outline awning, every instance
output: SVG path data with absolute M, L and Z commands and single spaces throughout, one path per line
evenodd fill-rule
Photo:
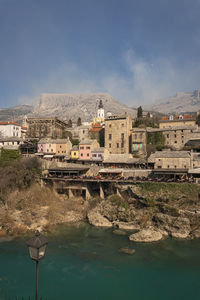
M 39 156 L 43 156 L 45 154 L 43 153 L 35 153 L 35 155 Z
M 116 169 L 112 168 L 114 169 L 102 169 L 98 172 L 101 173 L 113 173 L 118 174 L 123 172 L 123 169 Z
M 53 155 L 44 155 L 44 158 L 53 158 L 55 156 Z

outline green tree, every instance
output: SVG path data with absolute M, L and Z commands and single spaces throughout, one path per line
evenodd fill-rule
M 142 118 L 143 114 L 143 111 L 141 106 L 139 106 L 137 110 L 137 118 Z

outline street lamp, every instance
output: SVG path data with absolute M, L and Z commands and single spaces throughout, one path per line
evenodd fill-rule
M 39 264 L 39 260 L 43 258 L 45 254 L 46 248 L 48 243 L 48 239 L 40 234 L 41 233 L 37 230 L 35 233 L 35 236 L 27 241 L 26 244 L 28 246 L 29 250 L 29 254 L 31 259 L 36 261 L 36 298 L 34 299 L 38 300 L 38 278 Z

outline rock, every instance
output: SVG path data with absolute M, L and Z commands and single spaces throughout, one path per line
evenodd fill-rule
M 119 253 L 120 252 L 127 254 L 132 255 L 136 252 L 135 249 L 127 248 L 128 247 L 123 247 L 119 249 Z
M 6 230 L 2 229 L 0 231 L 0 237 L 5 237 L 7 234 Z
M 166 214 L 158 213 L 155 217 L 155 221 L 158 228 L 158 230 L 160 230 L 167 231 L 171 237 L 176 238 L 186 238 L 190 235 L 191 229 L 190 225 L 190 221 L 188 218 L 182 217 L 174 217 Z
M 94 226 L 101 227 L 109 227 L 109 228 L 113 226 L 113 224 L 107 219 L 101 215 L 101 214 L 94 210 L 91 210 L 88 214 L 87 216 L 88 218 L 89 223 Z
M 140 231 L 129 236 L 129 240 L 137 242 L 152 242 L 161 240 L 163 236 L 162 235 L 159 231 L 157 231 L 154 229 L 144 229 Z
M 197 229 L 192 232 L 192 237 L 195 238 L 200 238 L 200 229 Z
M 114 224 L 116 226 L 120 229 L 129 230 L 139 230 L 140 228 L 141 227 L 137 224 L 136 224 L 129 222 L 121 222 L 115 221 Z
M 113 231 L 114 234 L 119 235 L 126 235 L 126 232 L 123 231 L 119 229 L 117 229 Z

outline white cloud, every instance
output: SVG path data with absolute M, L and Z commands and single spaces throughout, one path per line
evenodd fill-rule
M 128 50 L 124 56 L 124 66 L 127 70 L 128 76 L 122 76 L 119 72 L 112 73 L 107 70 L 103 76 L 91 74 L 86 70 L 82 70 L 75 63 L 67 62 L 53 70 L 47 77 L 33 85 L 31 95 L 20 97 L 19 102 L 22 103 L 31 101 L 28 99 L 35 99 L 42 93 L 81 93 L 104 92 L 108 93 L 120 101 L 134 107 L 142 104 L 148 104 L 158 99 L 170 96 L 179 91 L 190 91 L 196 88 L 199 88 L 200 65 L 175 67 L 169 60 L 162 58 L 158 58 L 152 62 L 148 62 L 137 55 L 132 50 Z

